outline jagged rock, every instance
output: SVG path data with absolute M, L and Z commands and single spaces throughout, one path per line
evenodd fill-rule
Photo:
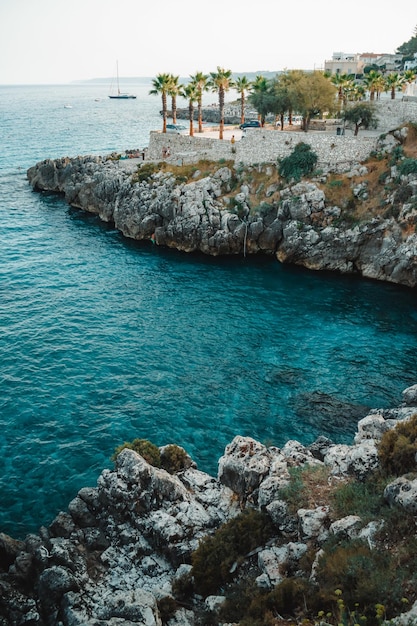
M 293 440 L 289 440 L 284 446 L 281 451 L 282 455 L 286 460 L 289 465 L 294 465 L 298 466 L 307 464 L 308 465 L 319 465 L 320 463 L 313 455 L 309 449 L 298 442 Z
M 242 497 L 246 497 L 259 487 L 262 480 L 269 472 L 271 461 L 271 455 L 267 448 L 252 438 L 237 436 L 233 440 L 225 449 L 225 454 L 219 460 L 218 478 L 220 482 Z
M 94 157 L 89 156 L 43 161 L 27 171 L 32 188 L 62 193 L 71 205 L 98 215 L 102 220 L 113 223 L 125 236 L 140 240 L 152 240 L 157 244 L 188 252 L 197 251 L 212 255 L 256 254 L 260 252 L 275 255 L 280 262 L 299 264 L 311 269 L 361 274 L 372 279 L 388 281 L 414 287 L 417 283 L 417 235 L 412 227 L 412 216 L 404 203 L 397 217 L 376 217 L 353 228 L 335 221 L 342 214 L 339 207 L 327 206 L 324 192 L 317 183 L 304 181 L 280 190 L 273 185 L 265 185 L 264 197 L 259 197 L 259 208 L 250 207 L 251 190 L 243 179 L 235 199 L 239 210 L 232 214 L 229 194 L 239 176 L 236 170 L 223 166 L 209 176 L 186 183 L 177 181 L 171 172 L 160 171 L 139 181 L 135 179 L 137 166 L 128 161 L 123 164 L 111 157 Z M 410 174 L 407 178 L 412 199 L 417 195 L 416 174 Z M 368 192 L 364 181 L 355 185 L 352 179 L 353 191 L 358 197 Z M 360 165 L 352 171 L 352 177 L 366 175 L 366 168 Z M 269 164 L 264 167 L 266 171 L 272 170 Z
M 208 610 L 212 612 L 217 612 L 221 607 L 224 603 L 226 599 L 225 596 L 217 596 L 211 595 L 213 596 L 208 596 L 205 600 L 205 604 Z
M 296 569 L 301 558 L 307 551 L 308 547 L 305 543 L 295 542 L 290 542 L 282 546 L 269 548 L 261 551 L 258 555 L 258 565 L 262 573 L 257 581 L 258 586 L 265 587 L 266 580 L 268 588 L 272 588 L 281 582 L 285 576 Z
M 400 477 L 385 487 L 384 496 L 388 503 L 400 505 L 407 511 L 414 514 L 417 514 L 417 479 L 411 480 L 404 477 Z
M 347 538 L 351 539 L 357 536 L 360 529 L 362 525 L 362 520 L 359 516 L 355 515 L 349 515 L 344 518 L 337 520 L 331 524 L 329 529 L 332 534 L 337 535 L 343 538 Z
M 14 561 L 19 552 L 22 551 L 24 547 L 24 543 L 13 538 L 3 533 L 0 533 L 0 571 L 7 571 L 10 566 Z
M 360 517 L 351 515 L 335 520 L 329 506 L 299 508 L 296 514 L 290 511 L 291 500 L 282 500 L 282 488 L 288 484 L 290 468 L 307 466 L 328 467 L 332 476 L 364 478 L 377 464 L 376 444 L 382 433 L 416 412 L 414 406 L 402 406 L 397 408 L 372 410 L 358 425 L 357 443 L 349 445 L 334 444 L 324 437 L 308 447 L 291 440 L 281 448 L 267 447 L 249 437 L 235 437 L 219 461 L 218 479 L 199 471 L 190 459 L 187 468 L 174 475 L 150 465 L 134 451 L 125 449 L 117 457 L 114 469 L 104 469 L 97 482 L 97 487 L 81 489 L 69 505 L 69 512 L 61 512 L 48 528 L 42 527 L 37 535 L 31 534 L 22 542 L 0 534 L 3 568 L 0 578 L 0 624 L 21 626 L 126 626 L 133 623 L 144 626 L 162 626 L 157 602 L 174 596 L 174 588 L 192 590 L 191 555 L 201 540 L 240 512 L 243 505 L 267 512 L 276 528 L 276 537 L 245 555 L 245 562 L 255 574 L 257 585 L 269 590 L 284 577 L 298 576 L 302 554 L 322 543 L 331 534 L 367 542 L 372 550 L 377 544 L 381 520 L 375 519 L 363 527 Z M 415 515 L 417 511 L 417 479 L 401 477 L 386 487 L 384 495 L 388 503 L 398 505 Z M 189 609 L 177 609 L 167 623 L 171 626 L 192 626 L 205 611 L 213 612 L 222 599 L 210 599 L 208 604 L 195 595 Z M 311 568 L 310 579 L 314 581 L 320 550 Z
M 417 407 L 417 385 L 412 385 L 414 386 L 409 387 L 403 391 L 403 399 L 407 406 L 413 406 Z
M 357 479 L 362 480 L 372 471 L 378 466 L 378 452 L 374 439 L 370 439 L 353 446 L 341 444 L 330 447 L 325 455 L 324 462 L 326 465 L 330 466 L 332 474 L 337 475 L 354 475 Z
M 321 434 L 314 442 L 308 446 L 308 449 L 313 456 L 320 461 L 324 461 L 324 458 L 328 450 L 335 443 L 328 438 L 322 435 Z
M 358 422 L 358 430 L 354 440 L 356 444 L 360 443 L 367 440 L 372 439 L 379 442 L 383 434 L 390 429 L 390 425 L 381 414 L 370 414 Z
M 288 504 L 283 500 L 275 500 L 266 506 L 266 509 L 276 527 L 277 527 L 279 531 L 287 535 L 293 535 L 297 533 L 298 523 L 296 516 L 291 516 L 288 512 Z
M 322 506 L 314 509 L 299 509 L 297 513 L 299 520 L 300 534 L 300 538 L 304 540 L 309 540 L 314 539 L 320 542 L 324 541 L 327 537 L 329 533 L 328 529 L 329 515 L 329 506 Z

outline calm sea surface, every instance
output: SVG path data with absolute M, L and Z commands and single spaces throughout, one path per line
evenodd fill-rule
M 147 146 L 149 130 L 161 127 L 159 98 L 148 96 L 148 83 L 128 87 L 138 95 L 137 100 L 109 101 L 107 85 L 89 85 L 50 87 L 0 87 L 0 532 L 21 536 L 51 522 L 83 486 L 94 486 L 101 469 L 111 466 L 110 456 L 118 444 L 136 437 L 147 438 L 159 445 L 175 442 L 184 446 L 203 470 L 216 474 L 218 457 L 237 433 L 281 446 L 291 437 L 308 444 L 322 433 L 340 442 L 350 442 L 358 420 L 370 408 L 398 405 L 404 388 L 417 382 L 417 328 L 416 291 L 352 278 L 314 273 L 284 266 L 270 259 L 215 259 L 179 253 L 124 239 L 109 226 L 66 205 L 62 198 L 32 192 L 26 180 L 26 169 L 43 158 L 103 153 Z

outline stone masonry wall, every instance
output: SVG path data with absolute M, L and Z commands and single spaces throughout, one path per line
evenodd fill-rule
M 169 161 L 178 164 L 190 163 L 202 159 L 217 161 L 221 159 L 231 160 L 246 165 L 253 165 L 259 163 L 274 162 L 290 154 L 298 143 L 302 142 L 310 144 L 312 149 L 318 156 L 318 167 L 326 167 L 333 171 L 341 171 L 348 170 L 353 163 L 363 161 L 376 146 L 377 136 L 368 137 L 339 136 L 316 132 L 305 133 L 294 131 L 289 132 L 258 129 L 249 129 L 243 138 L 232 146 L 230 141 L 211 138 L 193 137 L 152 132 L 147 153 L 147 160 L 162 160 L 163 149 L 169 147 L 170 151 Z
M 221 141 L 215 138 L 193 137 L 152 132 L 147 153 L 147 160 L 162 160 L 163 148 L 170 148 L 170 161 L 179 164 L 194 162 L 200 159 L 218 160 L 225 159 L 248 165 L 267 162 L 274 162 L 290 154 L 298 142 L 307 142 L 318 156 L 318 167 L 326 168 L 332 171 L 346 171 L 355 163 L 365 160 L 375 147 L 379 135 L 395 129 L 407 122 L 417 123 L 417 103 L 387 99 L 376 103 L 378 119 L 379 119 L 377 131 L 365 134 L 362 130 L 356 138 L 351 131 L 344 135 L 337 135 L 335 130 L 331 132 L 307 132 L 254 129 L 248 129 L 244 137 L 233 146 L 226 140 Z

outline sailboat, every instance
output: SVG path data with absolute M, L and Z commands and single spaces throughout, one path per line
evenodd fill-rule
M 117 61 L 116 67 L 117 93 L 118 94 L 111 94 L 110 93 L 109 98 L 114 99 L 136 99 L 136 95 L 121 92 L 120 89 L 119 82 L 119 78 L 118 63 Z

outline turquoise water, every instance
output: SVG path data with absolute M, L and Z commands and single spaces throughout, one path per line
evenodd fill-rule
M 94 217 L 70 208 L 59 197 L 31 192 L 26 180 L 26 168 L 42 158 L 144 147 L 150 130 L 159 127 L 159 100 L 147 96 L 148 86 L 137 86 L 137 101 L 106 101 L 106 86 L 72 86 L 64 87 L 0 87 L 1 145 L 6 147 L 0 155 L 0 433 L 0 531 L 20 536 L 50 522 L 82 486 L 94 486 L 101 469 L 111 466 L 110 456 L 117 444 L 140 436 L 161 445 L 173 442 L 183 445 L 202 469 L 214 474 L 225 446 L 238 433 L 281 446 L 290 437 L 310 444 L 320 433 L 339 441 L 351 441 L 359 417 L 365 415 L 368 407 L 386 407 L 400 403 L 402 389 L 417 382 L 417 322 L 416 291 L 349 277 L 315 273 L 281 265 L 272 259 L 215 259 L 180 253 L 130 241 Z

